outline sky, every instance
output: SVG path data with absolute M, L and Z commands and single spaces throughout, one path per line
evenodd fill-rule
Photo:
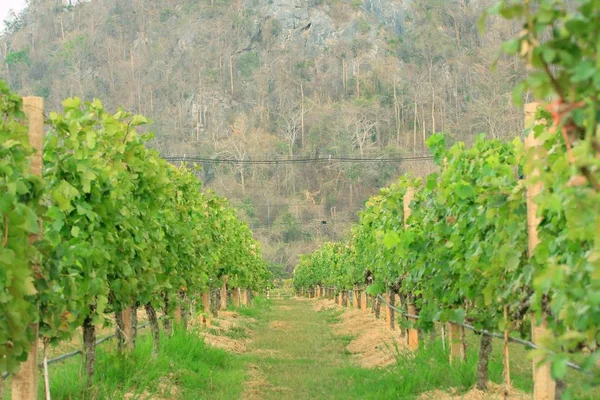
M 4 21 L 6 18 L 10 9 L 12 9 L 17 12 L 23 9 L 26 4 L 26 0 L 0 0 L 0 22 Z M 0 24 L 0 29 L 3 28 L 3 24 Z

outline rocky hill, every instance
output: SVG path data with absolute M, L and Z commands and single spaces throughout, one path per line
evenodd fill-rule
M 476 21 L 492 0 L 130 0 L 51 1 L 32 0 L 23 13 L 7 21 L 5 34 L 0 38 L 0 77 L 21 93 L 45 96 L 49 110 L 58 110 L 64 97 L 101 98 L 110 109 L 123 108 L 151 117 L 156 138 L 152 144 L 166 156 L 190 156 L 236 160 L 228 163 L 206 163 L 201 177 L 207 186 L 233 199 L 266 245 L 266 253 L 274 262 L 292 266 L 298 251 L 308 251 L 318 242 L 343 235 L 365 198 L 406 170 L 421 175 L 431 170 L 431 161 L 422 159 L 402 162 L 328 163 L 319 162 L 258 164 L 252 161 L 302 157 L 317 158 L 327 155 L 372 158 L 426 155 L 425 140 L 434 131 L 447 131 L 452 139 L 469 141 L 476 133 L 485 132 L 494 137 L 508 137 L 520 134 L 520 113 L 511 106 L 510 88 L 522 73 L 513 59 L 500 59 L 495 74 L 490 69 L 501 43 L 518 27 L 490 19 L 485 36 L 477 32 Z

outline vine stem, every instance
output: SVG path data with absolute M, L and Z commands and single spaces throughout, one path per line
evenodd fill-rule
M 5 229 L 3 241 L 3 248 L 5 248 L 8 242 L 8 236 L 9 232 L 8 223 L 8 217 L 6 214 L 4 217 L 5 227 Z

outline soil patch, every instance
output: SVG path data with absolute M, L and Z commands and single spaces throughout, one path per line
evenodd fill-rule
M 288 306 L 279 306 L 279 309 L 285 311 L 289 311 L 293 309 L 292 307 Z
M 286 322 L 280 321 L 273 321 L 269 323 L 269 328 L 276 329 L 289 329 L 290 325 Z
M 247 366 L 247 378 L 244 384 L 244 389 L 240 399 L 245 400 L 258 400 L 262 398 L 262 393 L 270 388 L 271 385 L 268 382 L 264 374 L 261 372 L 256 364 L 249 363 Z
M 206 330 L 201 330 L 206 343 L 210 346 L 223 349 L 235 353 L 245 353 L 250 340 L 246 337 L 250 335 L 250 331 L 243 325 L 257 321 L 253 318 L 242 316 L 236 312 L 232 311 L 220 311 L 217 317 L 211 319 L 211 326 Z
M 326 299 L 317 299 L 313 304 L 313 310 L 318 311 L 324 311 L 336 308 L 338 306 L 337 305 L 334 300 Z
M 142 392 L 141 394 L 137 394 L 133 392 L 126 393 L 123 398 L 127 400 L 133 399 L 144 400 L 165 400 L 179 398 L 181 397 L 181 390 L 172 382 L 173 374 L 169 374 L 169 377 L 160 377 L 158 384 L 157 393 L 152 394 L 147 391 Z
M 347 350 L 353 354 L 356 363 L 364 368 L 369 368 L 384 367 L 396 363 L 396 355 L 407 348 L 406 341 L 406 337 L 400 335 L 400 330 L 391 331 L 386 327 L 384 319 L 376 319 L 374 315 L 357 309 L 342 308 L 330 300 L 334 307 L 342 309 L 344 311 L 341 315 L 341 322 L 332 326 L 335 335 L 349 335 L 354 336 L 352 340 L 347 346 Z
M 219 336 L 206 333 L 204 337 L 205 342 L 210 346 L 223 349 L 229 351 L 236 353 L 245 353 L 247 348 L 248 339 L 233 339 L 229 337 L 225 336 Z
M 472 389 L 466 393 L 459 394 L 456 390 L 452 390 L 445 392 L 440 390 L 436 390 L 424 393 L 418 397 L 419 400 L 428 400 L 432 399 L 439 400 L 502 400 L 504 397 L 504 390 L 503 385 L 490 382 L 489 381 L 487 393 L 476 388 Z M 531 400 L 533 396 L 513 388 L 511 388 L 508 397 L 509 399 L 520 400 Z

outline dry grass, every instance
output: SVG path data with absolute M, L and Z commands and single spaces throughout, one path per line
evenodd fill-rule
M 253 318 L 242 316 L 238 313 L 234 311 L 220 311 L 217 318 L 213 318 L 209 330 L 201 329 L 200 331 L 204 338 L 206 343 L 210 346 L 241 354 L 247 352 L 247 347 L 251 340 L 248 336 L 252 334 L 246 325 L 257 321 Z M 238 337 L 241 332 L 243 337 Z M 197 325 L 201 321 L 196 321 Z
M 326 299 L 319 299 L 313 302 L 313 310 L 316 311 L 324 311 L 332 309 L 334 309 L 339 306 L 335 303 L 335 301 L 334 300 Z
M 504 389 L 502 385 L 490 382 L 488 384 L 488 391 L 484 392 L 476 388 L 474 388 L 467 392 L 462 394 L 458 393 L 454 390 L 446 391 L 436 390 L 424 393 L 419 396 L 419 400 L 429 400 L 433 399 L 438 400 L 500 400 L 504 399 Z M 523 392 L 513 388 L 512 387 L 508 394 L 508 399 L 521 400 L 528 400 L 532 399 L 532 395 Z
M 372 368 L 389 366 L 396 362 L 396 353 L 406 348 L 406 338 L 401 336 L 399 331 L 391 331 L 387 328 L 383 319 L 376 319 L 372 313 L 366 313 L 362 310 L 341 307 L 332 300 L 326 299 L 319 299 L 314 302 L 313 309 L 317 311 L 336 309 L 344 310 L 341 316 L 341 322 L 332 326 L 334 333 L 340 336 L 345 335 L 350 335 L 354 337 L 345 349 L 352 353 L 356 363 L 364 368 Z
M 287 322 L 279 321 L 273 321 L 269 323 L 269 328 L 274 329 L 282 329 L 286 330 L 290 328 L 290 326 Z
M 235 339 L 225 336 L 219 336 L 207 333 L 204 333 L 204 340 L 209 346 L 222 349 L 236 353 L 246 353 L 247 345 L 249 341 L 248 339 Z
M 258 366 L 250 362 L 247 366 L 247 378 L 244 384 L 244 389 L 240 399 L 247 400 L 257 400 L 262 399 L 262 394 L 265 390 L 269 390 L 271 385 L 268 382 L 264 374 L 260 371 Z

